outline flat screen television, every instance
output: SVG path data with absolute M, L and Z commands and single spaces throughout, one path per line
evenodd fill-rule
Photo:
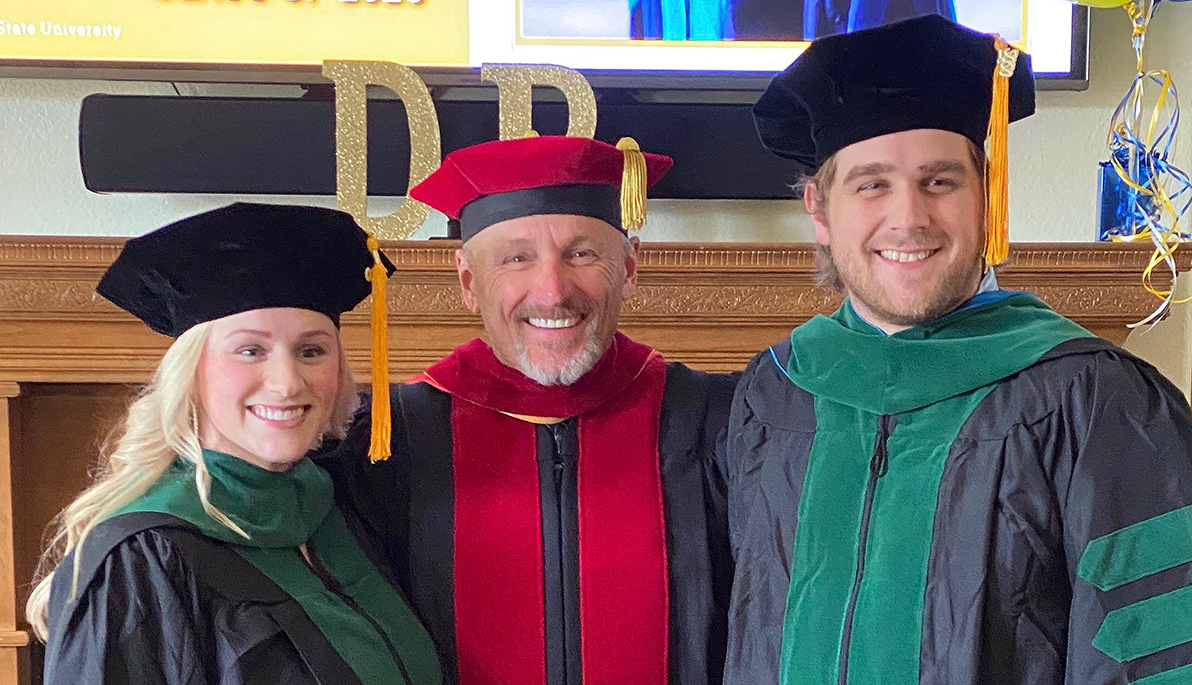
M 1042 87 L 1081 88 L 1087 80 L 1087 10 L 1063 0 L 0 0 L 0 75 L 14 75 L 210 81 L 321 82 L 320 64 L 328 59 L 396 61 L 419 69 L 430 83 L 465 85 L 478 82 L 477 69 L 484 63 L 553 63 L 584 71 L 597 87 L 657 89 L 757 90 L 796 57 L 810 38 L 877 25 L 928 12 L 943 14 L 978 30 L 997 33 L 1031 52 Z

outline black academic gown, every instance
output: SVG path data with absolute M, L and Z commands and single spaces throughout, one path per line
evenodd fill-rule
M 833 454 L 835 469 L 817 468 L 810 454 L 825 431 L 819 410 L 830 406 L 788 378 L 789 339 L 758 355 L 744 373 L 734 403 L 728 441 L 731 525 L 736 563 L 725 684 L 830 683 L 969 685 L 1169 685 L 1192 682 L 1192 419 L 1186 398 L 1150 365 L 1096 338 L 1062 342 L 1027 368 L 1000 381 L 969 414 L 942 453 L 947 456 L 937 482 L 917 497 L 892 487 L 927 452 L 898 434 L 915 428 L 915 413 L 885 417 L 875 437 L 868 427 L 855 433 L 861 452 Z M 812 577 L 799 587 L 806 594 L 832 582 L 824 558 L 799 558 L 799 537 L 817 533 L 799 526 L 812 516 L 848 521 L 850 533 L 830 541 L 855 561 L 841 586 L 854 599 L 820 609 L 836 627 L 801 639 L 827 667 L 811 669 L 805 659 L 782 672 L 784 629 L 793 576 Z M 818 498 L 815 512 L 805 506 L 831 476 L 856 463 L 865 474 L 854 485 L 866 498 Z M 890 530 L 904 512 L 925 505 L 936 508 L 921 528 Z M 922 570 L 915 586 L 897 583 L 894 573 L 874 574 L 875 563 L 888 571 Z M 903 551 L 909 540 L 925 540 L 925 557 Z M 858 664 L 861 646 L 871 658 Z M 908 667 L 892 675 L 894 662 Z
M 85 541 L 76 597 L 70 600 L 74 553 L 65 559 L 54 578 L 48 612 L 50 638 L 46 646 L 44 685 L 356 685 L 361 681 L 295 600 L 226 543 L 214 540 L 186 521 L 166 514 L 139 512 L 120 515 L 100 523 Z
M 340 506 L 358 516 L 371 537 L 383 541 L 389 564 L 443 656 L 444 681 L 455 682 L 458 677 L 453 588 L 453 539 L 452 396 L 425 383 L 393 386 L 393 455 L 385 461 L 370 465 L 366 456 L 370 430 L 366 407 L 342 446 L 316 461 L 333 475 Z M 737 377 L 706 374 L 669 362 L 662 404 L 659 448 L 666 527 L 669 588 L 669 683 L 687 685 L 720 683 L 722 675 L 728 595 L 732 572 L 728 547 L 724 483 L 714 455 L 721 438 Z M 576 484 L 576 422 L 572 420 L 536 428 L 542 519 L 547 685 L 580 684 Z

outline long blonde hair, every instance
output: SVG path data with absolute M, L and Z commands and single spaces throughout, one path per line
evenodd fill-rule
M 92 484 L 59 514 L 52 525 L 55 532 L 37 567 L 35 586 L 25 606 L 26 617 L 36 636 L 45 641 L 48 635 L 48 607 L 53 576 L 63 559 L 73 551 L 77 551 L 95 526 L 113 513 L 143 495 L 166 471 L 177 457 L 194 466 L 196 487 L 204 510 L 212 519 L 247 538 L 247 534 L 229 518 L 210 503 L 210 475 L 203 462 L 198 432 L 199 410 L 196 389 L 202 353 L 210 330 L 210 322 L 203 322 L 182 333 L 166 351 L 151 380 L 130 405 L 126 418 L 101 450 L 101 466 Z M 339 349 L 340 384 L 325 433 L 342 438 L 357 404 L 357 390 L 341 343 Z M 71 596 L 77 594 L 81 555 L 74 557 Z

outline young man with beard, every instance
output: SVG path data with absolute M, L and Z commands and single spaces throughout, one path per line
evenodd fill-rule
M 556 136 L 491 142 L 456 151 L 410 194 L 458 221 L 463 242 L 456 255 L 463 301 L 484 323 L 486 337 L 462 345 L 410 384 L 393 388 L 392 457 L 371 466 L 365 456 L 371 426 L 363 417 L 336 453 L 324 459 L 349 507 L 360 514 L 441 651 L 446 680 L 464 685 L 646 685 L 719 683 L 722 675 L 730 569 L 724 489 L 714 452 L 725 427 L 735 379 L 692 371 L 617 332 L 619 309 L 637 286 L 638 240 L 624 231 L 644 221 L 645 190 L 671 166 L 670 158 L 641 153 L 630 140 L 617 147 L 590 139 Z
M 835 315 L 815 318 L 754 359 L 738 385 L 730 421 L 726 462 L 731 539 L 736 566 L 730 614 L 726 683 L 1033 684 L 1192 683 L 1192 421 L 1187 400 L 1153 368 L 1063 318 L 1032 295 L 999 290 L 991 265 L 1004 259 L 1004 147 L 1006 122 L 1028 116 L 1034 109 L 1033 81 L 1026 55 L 1016 59 L 991 37 L 971 32 L 937 16 L 820 40 L 774 81 L 754 108 L 763 144 L 800 164 L 810 177 L 805 194 L 829 282 L 836 281 L 848 298 Z M 984 143 L 992 157 L 983 183 Z

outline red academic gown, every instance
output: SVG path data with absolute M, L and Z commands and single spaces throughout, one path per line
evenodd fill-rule
M 731 562 L 728 551 L 723 480 L 715 459 L 736 379 L 693 371 L 620 334 L 595 368 L 572 386 L 543 387 L 500 363 L 483 340 L 464 344 L 408 385 L 394 387 L 392 458 L 372 466 L 365 455 L 369 437 L 368 412 L 363 410 L 345 442 L 318 460 L 332 473 L 342 505 L 357 513 L 383 548 L 391 566 L 441 651 L 446 679 L 464 685 L 529 685 L 700 684 L 721 682 Z

